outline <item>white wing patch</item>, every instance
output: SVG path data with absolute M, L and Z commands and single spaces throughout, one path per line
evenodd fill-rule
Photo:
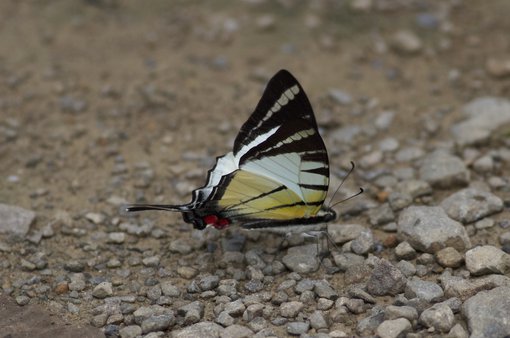
M 255 174 L 267 177 L 284 185 L 298 195 L 304 201 L 307 199 L 302 189 L 311 190 L 302 187 L 298 184 L 303 183 L 311 185 L 328 185 L 328 178 L 320 174 L 304 172 L 302 170 L 314 169 L 319 168 L 325 165 L 319 162 L 302 161 L 300 153 L 286 153 L 273 156 L 267 156 L 260 159 L 249 161 L 242 165 L 241 169 L 251 172 Z M 283 145 L 308 137 L 316 133 L 314 129 L 302 130 L 279 142 L 270 148 L 277 149 Z
M 241 148 L 239 152 L 234 156 L 232 151 L 223 156 L 218 159 L 216 164 L 209 176 L 207 184 L 203 187 L 199 189 L 202 194 L 204 198 L 208 198 L 212 192 L 213 188 L 219 184 L 222 177 L 231 173 L 239 169 L 239 162 L 241 157 L 252 148 L 263 142 L 272 135 L 278 130 L 279 126 L 272 129 L 266 133 L 258 136 L 251 142 L 247 145 Z
M 234 153 L 230 152 L 225 155 L 219 158 L 218 159 L 215 166 L 209 175 L 208 181 L 206 185 L 198 190 L 203 194 L 204 199 L 209 197 L 214 187 L 218 185 L 222 177 L 231 173 L 238 169 L 238 161 L 236 162 L 233 154 Z
M 235 156 L 234 159 L 237 167 L 239 166 L 239 162 L 242 157 L 243 156 L 251 149 L 264 142 L 271 136 L 275 133 L 276 133 L 280 126 L 277 126 L 265 133 L 258 136 L 252 141 L 248 144 L 243 146 L 238 152 Z
M 301 172 L 299 176 L 300 180 L 301 183 L 305 183 L 311 185 L 324 185 L 325 183 L 325 176 L 318 174 L 305 172 Z
M 298 154 L 287 154 L 285 155 L 280 155 L 269 157 L 265 157 L 259 160 L 251 161 L 243 165 L 241 169 L 259 175 L 269 178 L 284 185 L 289 189 L 296 193 L 300 198 L 304 199 L 299 186 L 299 164 L 301 160 Z
M 241 169 L 263 176 L 270 178 L 284 185 L 298 195 L 302 200 L 306 201 L 307 199 L 303 190 L 314 190 L 301 187 L 299 184 L 303 183 L 311 185 L 327 185 L 329 180 L 326 176 L 319 174 L 303 172 L 304 167 L 312 169 L 325 166 L 323 163 L 303 161 L 298 153 L 291 153 L 268 157 L 252 161 L 242 165 Z
M 324 164 L 320 162 L 315 162 L 305 161 L 307 162 L 302 162 L 301 166 L 301 170 L 306 171 L 304 170 L 309 170 L 316 169 L 320 168 L 324 166 Z

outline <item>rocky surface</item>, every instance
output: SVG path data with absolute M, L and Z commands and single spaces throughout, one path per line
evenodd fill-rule
M 2 329 L 2 334 L 6 337 L 39 337 L 43 338 L 62 337 L 79 337 L 90 338 L 105 337 L 102 331 L 87 324 L 81 325 L 69 325 L 70 323 L 51 315 L 47 308 L 39 305 L 19 306 L 12 298 L 7 295 L 0 296 L 0 326 Z
M 265 337 L 438 336 L 461 337 L 509 336 L 510 170 L 510 108 L 508 89 L 507 29 L 500 17 L 510 9 L 504 1 L 381 1 L 357 0 L 340 2 L 244 1 L 231 4 L 155 1 L 143 6 L 132 0 L 58 1 L 51 2 L 1 2 L 0 66 L 0 320 L 2 336 L 83 337 Z M 287 236 L 245 231 L 234 225 L 225 230 L 193 230 L 177 213 L 153 212 L 127 215 L 119 210 L 124 203 L 187 203 L 192 190 L 202 184 L 216 157 L 230 151 L 239 128 L 254 108 L 269 77 L 282 67 L 290 70 L 307 90 L 330 160 L 330 195 L 326 201 L 339 215 L 318 237 L 295 234 Z M 360 190 L 364 194 L 337 205 Z M 353 160 L 357 167 L 346 179 Z
M 505 336 L 510 332 L 510 322 L 508 319 L 508 314 L 510 310 L 510 287 L 498 287 L 488 291 L 483 291 L 468 299 L 464 304 L 462 310 L 463 315 L 466 317 L 472 337 Z

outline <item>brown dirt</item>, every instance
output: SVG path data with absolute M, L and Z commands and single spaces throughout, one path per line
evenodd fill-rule
M 490 57 L 507 57 L 509 46 L 508 38 L 510 2 L 502 0 L 485 1 L 454 1 L 449 17 L 452 27 L 447 31 L 416 28 L 415 15 L 424 7 L 439 8 L 442 2 L 420 1 L 391 10 L 358 13 L 329 1 L 316 1 L 294 5 L 287 1 L 267 2 L 253 6 L 250 2 L 155 1 L 148 2 L 104 0 L 77 1 L 57 0 L 53 1 L 0 1 L 0 126 L 18 125 L 16 137 L 0 139 L 0 202 L 22 206 L 37 212 L 36 230 L 59 218 L 55 229 L 58 234 L 37 244 L 17 243 L 12 250 L 22 256 L 38 251 L 46 252 L 52 268 L 58 270 L 70 259 L 92 260 L 95 254 L 83 249 L 94 240 L 59 235 L 59 227 L 84 228 L 92 232 L 111 228 L 93 225 L 82 217 L 87 212 L 102 212 L 110 220 L 119 217 L 117 207 L 106 202 L 113 195 L 133 202 L 141 191 L 148 201 L 175 203 L 187 202 L 190 195 L 176 193 L 176 183 L 185 182 L 191 189 L 200 185 L 215 156 L 228 152 L 237 131 L 257 102 L 266 79 L 281 68 L 289 69 L 306 89 L 319 121 L 327 121 L 325 139 L 332 156 L 332 166 L 341 167 L 362 155 L 365 144 L 359 144 L 344 154 L 328 136 L 332 127 L 371 121 L 381 110 L 390 109 L 396 112 L 396 120 L 386 132 L 407 145 L 422 131 L 424 121 L 442 111 L 448 112 L 435 119 L 441 124 L 436 140 L 448 137 L 450 125 L 460 117 L 458 108 L 472 98 L 481 95 L 507 96 L 510 91 L 509 80 L 494 79 L 485 73 L 485 62 Z M 390 50 L 379 54 L 374 47 L 377 36 L 388 41 L 393 32 L 411 28 L 422 40 L 426 48 L 416 56 L 404 57 Z M 132 239 L 127 240 L 125 251 L 149 249 L 164 256 L 169 268 L 181 258 L 165 254 L 169 239 Z M 190 237 L 177 214 L 149 215 L 170 239 Z M 356 103 L 347 107 L 334 106 L 326 95 L 330 88 L 339 88 L 353 95 Z M 147 188 L 139 189 L 136 165 L 146 161 L 154 171 L 154 179 Z M 124 157 L 128 173 L 115 183 L 113 172 L 118 156 Z M 67 316 L 72 323 L 89 323 L 87 304 L 79 316 Z M 266 29 L 258 26 L 257 20 L 268 13 L 275 19 L 274 25 Z M 453 68 L 461 71 L 461 79 L 452 85 L 447 76 Z M 1 273 L 26 276 L 15 264 Z M 377 99 L 376 108 L 366 108 L 364 98 Z M 224 28 L 234 19 L 239 27 L 232 33 Z M 9 175 L 19 176 L 19 183 L 7 182 Z M 70 98 L 75 107 L 68 109 L 62 101 Z M 320 24 L 311 29 L 306 22 L 316 19 Z M 357 107 L 365 108 L 363 114 L 350 114 Z M 105 249 L 101 256 L 110 257 L 112 253 Z M 39 299 L 40 303 L 47 307 L 47 300 Z

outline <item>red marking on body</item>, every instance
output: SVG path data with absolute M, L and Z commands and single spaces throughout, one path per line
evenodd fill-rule
M 219 218 L 218 216 L 214 215 L 207 215 L 202 218 L 203 222 L 208 225 L 211 225 L 217 229 L 221 230 L 227 228 L 230 224 L 230 220 L 226 218 Z
M 219 230 L 227 228 L 230 224 L 230 221 L 226 218 L 221 218 L 217 220 L 215 224 L 213 224 L 214 227 Z
M 204 223 L 208 225 L 213 225 L 217 223 L 218 221 L 218 217 L 215 215 L 207 215 L 209 216 L 204 216 L 203 219 Z

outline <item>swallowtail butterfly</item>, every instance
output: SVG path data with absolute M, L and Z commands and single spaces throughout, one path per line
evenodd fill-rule
M 198 229 L 203 229 L 209 225 L 222 230 L 235 222 L 245 229 L 265 229 L 280 232 L 291 232 L 312 230 L 318 226 L 336 218 L 336 213 L 324 204 L 329 185 L 329 166 L 327 150 L 319 132 L 311 105 L 303 89 L 296 79 L 287 70 L 281 70 L 271 78 L 255 110 L 242 127 L 235 140 L 232 152 L 217 158 L 216 164 L 208 173 L 207 181 L 204 186 L 193 191 L 191 202 L 183 205 L 170 205 L 136 204 L 126 206 L 125 210 L 129 212 L 148 210 L 163 210 L 181 212 L 184 220 Z

